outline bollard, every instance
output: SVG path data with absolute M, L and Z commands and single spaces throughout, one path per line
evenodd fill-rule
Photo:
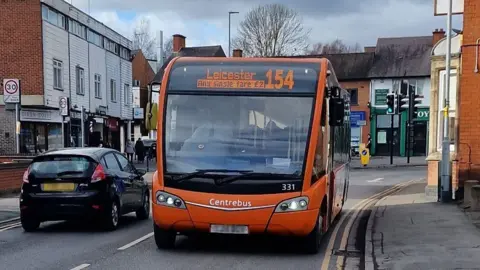
M 480 185 L 473 185 L 471 189 L 471 199 L 472 197 L 471 206 L 471 211 L 480 211 Z
M 468 180 L 464 182 L 464 200 L 463 204 L 466 206 L 470 206 L 470 205 L 472 201 L 472 192 L 471 190 L 474 185 L 479 185 L 480 183 L 480 181 L 476 180 Z

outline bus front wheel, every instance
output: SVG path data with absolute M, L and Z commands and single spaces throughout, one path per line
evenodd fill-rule
M 154 223 L 154 236 L 155 242 L 159 250 L 160 249 L 170 249 L 174 248 L 176 239 L 176 232 L 162 229 Z
M 314 228 L 310 234 L 306 236 L 303 243 L 305 252 L 309 254 L 316 254 L 320 251 L 321 243 L 321 239 L 323 235 L 322 226 L 323 228 L 323 218 L 320 214 L 317 221 L 317 222 Z

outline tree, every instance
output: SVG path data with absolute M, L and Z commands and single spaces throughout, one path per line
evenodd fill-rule
M 354 45 L 349 45 L 345 44 L 342 40 L 338 39 L 335 39 L 335 40 L 328 43 L 324 43 L 320 42 L 313 44 L 311 48 L 307 50 L 307 54 L 313 55 L 316 54 L 329 54 L 348 53 L 361 52 L 361 47 L 359 43 L 355 43 Z
M 163 45 L 164 59 L 167 59 L 172 55 L 173 51 L 173 39 L 171 36 L 170 38 L 166 40 L 166 41 Z
M 156 59 L 155 46 L 155 42 L 156 42 L 155 38 L 151 36 L 150 27 L 150 21 L 144 17 L 137 25 L 134 30 L 133 37 L 133 49 L 141 49 L 143 53 L 147 59 Z
M 296 11 L 292 10 L 281 4 L 266 4 L 268 5 L 259 6 L 248 12 L 244 20 L 240 23 L 237 36 L 232 43 L 233 49 L 242 49 L 245 55 L 252 56 L 267 57 L 289 55 L 303 53 L 307 47 L 308 35 L 310 31 L 303 26 L 303 21 Z

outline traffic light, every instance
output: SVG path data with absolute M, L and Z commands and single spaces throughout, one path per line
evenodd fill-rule
M 400 113 L 408 109 L 408 97 L 402 94 L 398 94 L 400 95 L 397 95 L 397 113 Z
M 395 95 L 394 93 L 391 93 L 387 94 L 387 109 L 386 113 L 389 114 L 395 114 Z
M 418 106 L 416 106 L 422 103 L 422 101 L 420 95 L 418 95 L 414 94 L 412 100 L 413 98 L 412 115 L 412 119 L 415 120 L 418 116 Z

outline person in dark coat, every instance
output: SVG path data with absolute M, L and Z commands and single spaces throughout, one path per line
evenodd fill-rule
M 141 137 L 140 139 L 139 137 L 135 145 L 135 152 L 137 156 L 139 162 L 144 162 L 145 151 L 145 147 L 144 146 L 143 141 L 141 141 Z

